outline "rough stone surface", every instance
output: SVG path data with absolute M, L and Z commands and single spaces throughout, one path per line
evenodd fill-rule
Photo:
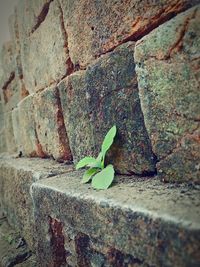
M 92 1 L 88 0 L 78 1 L 79 0 L 71 1 L 60 0 L 63 11 L 66 31 L 68 35 L 69 50 L 72 61 L 75 66 L 83 68 L 94 58 L 111 50 L 117 46 L 129 40 L 136 41 L 156 27 L 174 16 L 178 13 L 200 2 L 197 0 L 186 0 L 182 1 L 178 0 L 140 1 L 136 0 L 118 1 Z
M 20 124 L 19 112 L 18 108 L 16 108 L 12 110 L 12 122 L 14 138 L 15 143 L 17 152 L 20 153 L 20 150 L 22 154 L 23 152 L 23 144 L 25 140 L 22 140 L 21 132 L 23 132 L 19 129 L 21 129 Z
M 3 105 L 1 97 L 0 98 L 0 152 L 5 152 L 6 150 L 6 143 L 5 128 L 5 120 L 4 118 L 5 114 L 3 112 Z
M 151 140 L 154 153 L 157 155 L 159 161 L 158 166 L 158 171 L 161 178 L 165 180 L 178 181 L 191 181 L 200 182 L 200 170 L 199 166 L 200 154 L 200 139 L 199 135 L 200 123 L 200 97 L 199 90 L 200 74 L 199 67 L 200 63 L 199 58 L 200 44 L 200 6 L 197 6 L 179 15 L 175 18 L 161 26 L 145 37 L 136 43 L 135 58 L 137 66 L 136 70 L 138 77 L 140 98 L 146 126 Z
M 20 99 L 20 92 L 19 94 L 20 89 L 20 85 L 19 81 L 16 76 L 15 69 L 14 51 L 13 46 L 13 42 L 8 42 L 3 45 L 0 58 L 2 67 L 2 73 L 0 79 L 0 87 L 1 93 L 0 91 L 2 101 L 3 103 L 3 108 L 4 112 L 12 110 L 12 108 L 16 106 Z
M 32 159 L 17 158 L 1 154 L 0 161 L 0 206 L 2 210 L 7 217 L 9 224 L 19 230 L 29 245 L 31 249 L 34 249 L 34 240 L 38 235 L 35 231 L 34 227 L 33 210 L 33 203 L 30 194 L 30 187 L 32 183 L 40 179 L 49 177 L 54 176 L 61 173 L 67 172 L 73 169 L 73 167 L 59 164 L 52 160 L 41 160 L 36 158 Z
M 39 142 L 36 130 L 34 115 L 33 95 L 30 95 L 25 98 L 18 104 L 18 108 L 13 111 L 13 113 L 17 113 L 19 113 L 15 115 L 13 114 L 13 119 L 18 119 L 19 117 L 19 127 L 14 129 L 16 130 L 15 135 L 17 138 L 20 137 L 19 141 L 19 145 L 21 143 L 20 148 L 21 146 L 23 155 L 35 157 L 34 156 L 44 157 L 46 156 L 42 149 L 42 147 L 40 143 Z M 14 121 L 13 125 L 16 125 L 18 121 Z
M 19 24 L 19 32 L 22 44 L 21 45 L 21 53 L 23 72 L 24 79 L 27 90 L 31 93 L 45 88 L 53 83 L 60 81 L 65 75 L 70 74 L 73 68 L 69 57 L 67 43 L 67 36 L 65 31 L 63 25 L 62 11 L 57 1 L 53 1 L 48 7 L 47 13 L 45 13 L 44 20 L 42 19 L 38 25 L 29 35 L 24 37 L 24 23 L 23 19 L 20 15 L 20 11 L 18 12 Z M 27 21 L 29 18 L 29 14 L 33 14 L 32 5 L 32 1 L 27 1 L 27 4 L 30 4 L 30 7 L 27 7 L 28 11 L 26 9 L 26 5 L 22 4 L 22 8 L 24 12 L 28 12 L 25 17 Z M 41 3 L 45 1 L 39 1 Z M 44 2 L 50 2 L 49 0 Z M 41 19 L 43 16 L 42 12 Z
M 36 129 L 39 142 L 42 146 L 44 153 L 49 156 L 53 156 L 54 159 L 61 160 L 59 159 L 67 160 L 71 160 L 72 158 L 67 135 L 65 127 L 64 122 L 60 100 L 59 93 L 57 87 L 53 86 L 48 88 L 41 92 L 36 94 L 33 99 L 34 107 L 34 116 L 36 124 Z
M 6 152 L 7 151 L 6 140 L 5 132 L 5 128 L 2 128 L 0 131 L 0 152 Z
M 17 8 L 17 14 L 15 15 L 19 16 L 17 19 L 18 26 L 20 31 L 21 31 L 20 34 L 27 37 L 39 27 L 46 17 L 49 11 L 49 6 L 52 1 L 53 0 L 37 0 L 33 1 L 29 0 L 22 0 L 18 3 Z
M 22 99 L 29 94 L 26 88 L 25 87 L 23 76 L 22 66 L 21 57 L 21 45 L 19 35 L 19 31 L 18 20 L 17 11 L 15 7 L 14 14 L 11 15 L 9 19 L 9 29 L 12 42 L 13 46 L 13 55 L 15 67 L 15 74 L 19 81 L 20 89 L 20 99 Z
M 15 229 L 11 228 L 7 222 L 6 218 L 2 218 L 4 219 L 0 219 L 0 266 L 3 267 L 7 267 L 16 266 L 20 267 L 24 266 L 31 267 L 36 267 L 36 263 L 34 259 L 34 257 L 31 252 L 28 248 L 25 241 Z
M 146 130 L 144 126 L 143 115 L 141 111 L 133 57 L 134 43 L 130 42 L 94 62 L 86 71 L 81 71 L 69 76 L 58 85 L 60 92 L 61 100 L 65 122 L 73 157 L 76 162 L 84 156 L 89 155 L 93 155 L 97 156 L 106 133 L 115 123 L 118 131 L 118 136 L 110 154 L 112 160 L 117 171 L 121 173 L 129 173 L 145 174 L 155 172 L 154 158 Z
M 32 187 L 32 196 L 34 200 L 34 208 L 36 219 L 36 225 L 39 239 L 37 249 L 39 262 L 38 266 L 145 266 L 168 266 L 187 267 L 198 266 L 200 262 L 199 250 L 200 246 L 200 200 L 199 187 L 180 186 L 163 184 L 158 179 L 140 179 L 133 177 L 127 184 L 119 182 L 122 177 L 117 177 L 117 184 L 106 191 L 96 191 L 91 189 L 90 185 L 79 185 L 83 172 L 77 171 L 36 182 Z
M 4 129 L 6 145 L 6 151 L 10 153 L 16 152 L 17 150 L 16 144 L 15 141 L 13 126 L 12 121 L 12 112 L 8 112 L 4 114 L 5 120 L 5 129 Z
M 13 42 L 9 41 L 9 42 L 4 43 L 1 49 L 0 58 L 2 64 L 1 68 L 2 66 L 3 73 L 5 77 L 3 78 L 6 80 L 10 79 L 9 78 L 10 72 L 11 74 L 15 65 L 14 64 L 14 53 Z

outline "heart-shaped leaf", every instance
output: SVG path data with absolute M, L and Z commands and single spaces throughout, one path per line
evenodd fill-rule
M 76 166 L 76 170 L 77 170 L 86 166 L 90 164 L 92 164 L 96 162 L 96 159 L 93 157 L 85 157 L 79 161 Z
M 111 184 L 114 178 L 114 169 L 112 165 L 108 165 L 107 167 L 100 172 L 95 175 L 92 179 L 92 187 L 96 189 L 107 189 Z
M 117 130 L 115 124 L 108 132 L 105 137 L 102 144 L 101 151 L 103 155 L 103 159 L 104 158 L 106 153 L 112 144 L 114 140 L 115 134 L 116 136 L 116 132 Z
M 86 170 L 81 181 L 82 183 L 86 183 L 89 182 L 93 175 L 97 173 L 98 171 L 99 173 L 99 169 L 95 168 L 91 168 L 87 170 Z

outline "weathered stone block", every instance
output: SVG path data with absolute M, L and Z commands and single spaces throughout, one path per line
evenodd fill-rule
M 46 89 L 45 90 L 34 95 L 33 101 L 34 105 L 34 116 L 36 124 L 36 129 L 39 142 L 42 146 L 43 150 L 46 155 L 51 156 L 55 159 L 71 160 L 72 158 L 67 135 L 64 123 L 58 88 L 54 86 Z
M 1 52 L 1 63 L 2 67 L 0 81 L 1 92 L 0 92 L 3 105 L 3 108 L 4 112 L 11 111 L 13 107 L 15 107 L 20 100 L 20 85 L 19 81 L 16 76 L 15 69 L 15 64 L 14 53 L 13 42 L 8 42 L 3 45 Z
M 63 24 L 62 12 L 60 7 L 57 1 L 53 1 L 48 7 L 48 12 L 46 12 L 44 18 L 40 22 L 28 36 L 23 36 L 24 25 L 23 18 L 21 22 L 21 15 L 18 13 L 19 23 L 19 31 L 22 44 L 21 47 L 21 53 L 23 72 L 24 79 L 27 90 L 32 93 L 38 90 L 43 89 L 55 82 L 59 81 L 67 74 L 71 73 L 73 67 L 69 56 L 67 44 L 67 36 Z M 26 15 L 26 19 L 29 19 L 29 11 L 31 15 L 33 13 L 32 6 L 31 4 Z M 24 12 L 26 12 L 26 6 L 22 5 Z M 28 4 L 30 4 L 34 1 L 27 1 Z M 42 3 L 45 1 L 39 1 Z
M 16 9 L 15 7 L 14 14 L 11 15 L 9 19 L 9 28 L 12 42 L 13 46 L 13 53 L 15 68 L 15 74 L 18 79 L 19 79 L 20 91 L 20 99 L 22 99 L 29 94 L 25 86 L 23 78 L 22 64 L 21 61 L 21 52 L 22 38 L 20 43 L 19 33 L 18 18 Z
M 52 160 L 43 160 L 35 158 L 27 159 L 29 158 L 14 158 L 7 156 L 0 155 L 0 206 L 2 210 L 7 217 L 9 224 L 17 229 L 20 233 L 25 239 L 30 246 L 31 249 L 34 249 L 35 239 L 39 235 L 35 231 L 33 213 L 33 204 L 32 199 L 30 193 L 30 187 L 32 183 L 40 179 L 45 178 L 69 171 L 73 169 L 69 164 L 68 166 L 59 164 Z
M 4 119 L 3 106 L 1 98 L 1 94 L 0 97 L 0 152 L 5 152 L 6 150 L 6 145 L 5 130 L 5 123 Z
M 140 98 L 146 126 L 150 137 L 154 153 L 157 155 L 159 161 L 158 170 L 160 177 L 165 180 L 178 181 L 193 181 L 200 182 L 199 157 L 200 159 L 200 145 L 198 132 L 200 127 L 200 96 L 199 91 L 200 71 L 199 67 L 200 35 L 200 6 L 197 6 L 179 15 L 175 18 L 161 26 L 145 37 L 136 43 L 135 58 L 137 65 L 136 71 L 138 76 Z
M 80 267 L 85 266 L 159 266 L 196 267 L 200 262 L 199 248 L 200 232 L 199 188 L 187 187 L 171 187 L 155 179 L 135 180 L 132 176 L 132 183 L 124 184 L 119 184 L 105 191 L 99 191 L 91 190 L 90 185 L 79 185 L 83 172 L 72 172 L 67 174 L 39 181 L 32 185 L 32 195 L 34 202 L 34 211 L 38 233 L 37 252 L 39 261 L 38 266 L 76 266 Z M 185 190 L 184 197 L 182 191 Z
M 79 0 L 73 1 L 60 0 L 63 11 L 66 30 L 68 35 L 69 50 L 72 61 L 75 65 L 84 68 L 93 59 L 100 55 L 112 50 L 117 46 L 129 40 L 136 41 L 149 32 L 178 13 L 200 2 L 197 0 L 192 1 L 188 0 L 181 1 L 179 0 L 173 0 L 145 1 L 132 0 L 124 1 L 93 1 L 89 0 L 77 1 Z
M 1 49 L 1 51 L 0 58 L 4 77 L 2 77 L 6 80 L 8 80 L 10 73 L 12 73 L 15 65 L 14 64 L 14 49 L 13 42 L 9 41 L 9 42 L 4 43 Z
M 6 138 L 5 128 L 3 127 L 1 127 L 0 132 L 0 153 L 5 152 L 7 151 Z
M 148 136 L 144 125 L 143 116 L 140 106 L 134 60 L 133 59 L 134 43 L 127 43 L 114 51 L 98 60 L 85 71 L 81 71 L 69 76 L 58 85 L 60 92 L 61 99 L 65 122 L 70 144 L 75 162 L 84 156 L 89 155 L 97 155 L 100 150 L 103 139 L 107 131 L 116 123 L 118 131 L 118 136 L 109 158 L 114 163 L 115 169 L 121 173 L 135 173 L 139 174 L 152 173 L 155 171 L 154 158 Z
M 33 0 L 35 1 L 27 0 L 20 0 L 17 6 L 17 15 L 19 16 L 18 21 L 20 30 L 20 34 L 24 36 L 24 38 L 28 36 L 37 29 L 44 20 L 49 10 L 49 6 L 52 1 L 53 0 Z
M 15 142 L 18 154 L 19 153 L 23 153 L 24 149 L 23 150 L 23 145 L 25 140 L 22 139 L 22 133 L 20 123 L 19 113 L 19 109 L 17 108 L 16 108 L 12 110 L 12 122 L 14 137 Z
M 4 112 L 5 123 L 4 130 L 6 142 L 6 151 L 10 153 L 13 153 L 17 151 L 17 149 L 15 141 L 13 128 L 12 119 L 12 112 L 6 112 L 5 114 Z
M 16 127 L 16 131 L 15 136 L 21 136 L 20 141 L 23 155 L 27 156 L 31 156 L 33 157 L 35 156 L 44 157 L 46 156 L 38 139 L 35 122 L 34 114 L 33 95 L 30 95 L 25 98 L 18 104 L 18 108 L 13 111 L 13 113 L 19 113 L 15 115 L 13 115 L 14 120 L 15 118 L 19 118 L 19 127 Z M 13 124 L 17 124 L 16 120 Z
M 0 261 L 1 267 L 11 266 L 15 266 L 17 265 L 20 267 L 27 266 L 36 267 L 36 264 L 34 264 L 34 260 L 31 256 L 31 252 L 27 246 L 24 240 L 16 230 L 10 227 L 10 226 L 5 218 L 1 219 L 0 217 Z
M 0 89 L 1 89 L 1 94 L 3 106 L 3 112 L 8 112 L 15 108 L 19 102 L 21 98 L 20 93 L 20 82 L 16 76 L 15 77 L 15 72 L 12 72 L 10 75 L 9 79 L 6 81 Z
M 19 56 L 16 56 L 16 52 L 14 40 L 10 42 L 5 43 L 2 49 L 1 54 L 1 59 L 2 71 L 0 79 L 1 95 L 3 106 L 3 112 L 8 112 L 10 111 L 17 106 L 18 102 L 25 96 L 27 95 L 27 91 L 25 90 L 22 78 L 23 75 L 20 72 L 17 61 Z

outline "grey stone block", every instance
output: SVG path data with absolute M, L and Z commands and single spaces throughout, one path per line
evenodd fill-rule
M 78 171 L 39 181 L 32 185 L 32 195 L 34 202 L 34 208 L 38 238 L 37 254 L 39 261 L 38 266 L 50 266 L 55 262 L 61 265 L 80 266 L 91 266 L 97 262 L 97 266 L 131 266 L 196 267 L 200 262 L 199 248 L 200 232 L 199 187 L 180 186 L 163 184 L 158 179 L 145 179 L 141 180 L 133 176 L 131 181 L 127 183 L 120 183 L 120 178 L 116 176 L 117 184 L 105 191 L 94 191 L 90 185 L 81 185 L 80 181 L 83 173 Z M 124 182 L 125 177 L 121 178 Z
M 200 6 L 196 6 L 164 24 L 136 43 L 135 56 L 136 66 L 136 71 L 138 76 L 139 90 L 142 108 L 144 115 L 145 124 L 150 137 L 154 153 L 157 155 L 159 161 L 158 165 L 158 171 L 161 179 L 175 181 L 191 181 L 200 182 L 200 170 L 198 166 L 200 158 L 199 133 L 200 125 L 200 105 L 199 82 L 200 73 L 199 68 L 199 54 L 200 48 L 199 44 L 200 28 Z
M 64 123 L 64 121 L 58 88 L 54 86 L 50 86 L 52 87 L 47 88 L 41 92 L 36 93 L 33 98 L 34 110 L 34 116 L 35 124 L 38 140 L 42 147 L 44 154 L 52 157 L 57 160 L 72 160 L 71 152 L 70 149 L 67 135 Z
M 62 17 L 62 13 L 59 5 L 57 1 L 53 1 L 48 7 L 48 11 L 39 25 L 35 28 L 33 32 L 29 33 L 28 35 L 24 34 L 24 27 L 29 27 L 24 24 L 23 18 L 18 11 L 19 25 L 19 31 L 21 42 L 21 53 L 23 73 L 25 84 L 26 89 L 31 93 L 45 88 L 53 83 L 60 81 L 65 75 L 71 73 L 73 67 L 70 61 L 67 44 L 67 39 L 65 31 L 63 27 Z M 34 13 L 32 5 L 33 1 L 27 1 L 28 7 L 28 11 L 26 10 L 26 6 L 22 4 L 22 11 L 26 13 L 25 17 L 28 21 L 30 16 L 31 19 Z M 51 1 L 38 1 L 42 4 Z
M 61 165 L 52 160 L 43 160 L 35 158 L 30 159 L 26 158 L 16 158 L 6 155 L 0 154 L 0 205 L 1 209 L 7 217 L 9 224 L 17 229 L 25 239 L 30 246 L 30 248 L 34 250 L 35 239 L 37 239 L 37 233 L 35 229 L 34 223 L 33 212 L 33 204 L 32 199 L 30 193 L 30 187 L 32 183 L 40 179 L 49 177 L 72 170 L 72 166 Z
M 134 47 L 134 43 L 130 42 L 121 46 L 113 52 L 106 55 L 97 60 L 85 71 L 79 71 L 68 77 L 59 83 L 58 87 L 59 89 L 66 128 L 74 161 L 76 162 L 86 155 L 97 156 L 106 133 L 113 125 L 117 126 L 118 135 L 115 142 L 108 157 L 108 161 L 114 163 L 115 168 L 118 172 L 128 174 L 133 173 L 142 174 L 153 174 L 155 170 L 155 165 L 154 156 L 151 150 L 151 146 L 144 124 L 143 115 L 141 111 L 137 83 L 137 78 L 135 72 L 135 66 L 133 58 Z

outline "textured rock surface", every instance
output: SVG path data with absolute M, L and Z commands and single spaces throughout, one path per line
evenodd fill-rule
M 189 267 L 198 266 L 200 262 L 199 250 L 200 246 L 200 209 L 199 186 L 194 187 L 170 185 L 163 184 L 155 179 L 140 179 L 132 177 L 132 182 L 127 184 L 120 184 L 120 179 L 117 185 L 106 191 L 93 191 L 89 185 L 77 185 L 80 181 L 83 172 L 72 172 L 67 174 L 57 176 L 53 178 L 44 179 L 32 185 L 32 194 L 34 201 L 34 208 L 39 239 L 37 249 L 40 262 L 39 266 L 50 266 L 54 264 L 58 266 L 81 266 L 166 266 Z
M 75 65 L 84 68 L 93 59 L 98 56 L 111 50 L 115 47 L 128 40 L 137 40 L 165 21 L 174 16 L 178 13 L 199 2 L 199 0 L 189 0 L 179 1 L 181 0 L 147 1 L 130 0 L 124 1 L 92 1 L 88 0 L 78 1 L 79 0 L 71 1 L 60 0 L 63 11 L 66 30 L 68 37 L 69 48 L 72 61 Z
M 4 114 L 5 120 L 5 129 L 4 129 L 6 145 L 6 151 L 10 153 L 16 152 L 17 151 L 17 147 L 15 142 L 14 131 L 12 121 L 12 112 L 8 112 Z
M 19 81 L 20 90 L 20 99 L 22 99 L 29 94 L 26 88 L 25 87 L 23 76 L 22 66 L 21 57 L 21 52 L 22 38 L 20 43 L 19 33 L 18 18 L 17 12 L 15 7 L 14 14 L 11 15 L 9 19 L 9 29 L 12 42 L 13 46 L 13 58 L 15 66 L 15 74 Z
M 57 87 L 53 86 L 48 88 L 41 92 L 35 95 L 33 99 L 34 107 L 34 116 L 36 124 L 36 129 L 39 142 L 42 146 L 44 153 L 49 156 L 53 156 L 54 159 L 72 160 L 71 152 L 69 147 L 68 138 L 66 132 L 62 111 L 59 94 Z
M 154 159 L 147 133 L 145 128 L 139 100 L 137 83 L 135 71 L 135 66 L 133 58 L 134 43 L 130 42 L 120 47 L 113 52 L 97 60 L 85 71 L 77 72 L 61 82 L 58 86 L 60 93 L 66 127 L 68 134 L 73 156 L 75 161 L 87 155 L 93 155 L 97 156 L 100 150 L 103 139 L 107 131 L 116 123 L 118 131 L 118 137 L 110 155 L 113 161 L 115 168 L 121 173 L 135 173 L 139 174 L 153 172 L 155 171 Z
M 24 240 L 16 230 L 11 228 L 4 217 L 2 220 L 0 217 L 0 266 L 3 267 L 16 266 L 21 267 L 25 266 L 30 267 L 36 267 L 36 262 L 33 257 L 31 252 L 28 248 Z
M 199 166 L 200 154 L 200 138 L 199 134 L 200 124 L 200 96 L 199 89 L 200 75 L 199 62 L 200 40 L 200 7 L 197 6 L 179 15 L 172 20 L 166 23 L 136 43 L 135 59 L 137 64 L 136 71 L 138 75 L 140 98 L 146 126 L 152 143 L 153 150 L 159 159 L 158 170 L 161 178 L 165 180 L 180 181 L 193 181 L 200 182 L 200 170 Z
M 28 36 L 38 28 L 45 19 L 49 11 L 49 6 L 52 1 L 53 0 L 37 0 L 33 1 L 29 0 L 20 0 L 17 6 L 17 16 L 19 16 L 17 19 L 19 25 L 18 25 L 20 30 L 20 34 L 24 36 Z
M 3 110 L 4 112 L 12 110 L 13 106 L 14 108 L 20 100 L 20 85 L 19 81 L 16 76 L 15 69 L 14 51 L 13 44 L 12 42 L 8 42 L 6 43 L 5 43 L 3 47 L 2 47 L 0 60 L 1 60 L 2 69 L 2 73 L 0 79 L 0 91 L 1 97 L 3 104 Z
M 9 156 L 1 155 L 0 160 L 0 206 L 2 210 L 7 217 L 9 223 L 18 230 L 19 230 L 22 235 L 30 246 L 30 248 L 34 249 L 34 239 L 37 238 L 37 235 L 34 228 L 33 209 L 33 205 L 32 200 L 30 194 L 30 187 L 32 183 L 40 179 L 49 177 L 54 176 L 58 174 L 72 170 L 71 166 L 66 166 L 56 163 L 51 160 L 46 160 L 42 161 L 38 159 L 32 159 L 16 158 Z
M 15 131 L 15 136 L 21 136 L 19 143 L 22 150 L 23 155 L 30 156 L 38 156 L 43 157 L 47 156 L 43 152 L 41 144 L 39 142 L 36 130 L 34 115 L 33 96 L 34 95 L 30 95 L 24 99 L 18 104 L 18 108 L 13 111 L 13 113 L 17 113 L 19 114 L 13 115 L 15 114 L 12 115 L 13 119 L 18 119 L 19 117 L 19 126 L 18 128 L 14 128 L 16 132 Z M 14 121 L 14 126 L 17 122 L 18 121 Z
M 61 9 L 57 1 L 53 1 L 49 6 L 44 21 L 42 20 L 39 24 L 28 36 L 24 35 L 24 31 L 26 30 L 24 24 L 23 17 L 20 16 L 20 11 L 18 12 L 19 24 L 19 32 L 22 44 L 21 45 L 21 53 L 23 72 L 24 77 L 25 85 L 28 91 L 32 93 L 40 89 L 43 89 L 51 84 L 60 80 L 67 74 L 71 73 L 73 67 L 70 60 L 68 52 L 67 43 L 67 36 L 63 26 L 63 22 L 62 13 Z M 26 5 L 22 5 L 22 11 L 30 13 L 30 17 L 33 17 L 33 12 L 31 3 L 32 1 L 26 1 L 30 5 L 27 12 Z M 25 17 L 28 21 L 29 17 L 26 13 Z M 38 1 L 42 4 L 43 1 Z
M 4 116 L 5 114 L 3 112 L 3 105 L 2 100 L 0 95 L 0 152 L 5 152 L 6 150 L 6 144 L 5 129 L 5 120 Z

